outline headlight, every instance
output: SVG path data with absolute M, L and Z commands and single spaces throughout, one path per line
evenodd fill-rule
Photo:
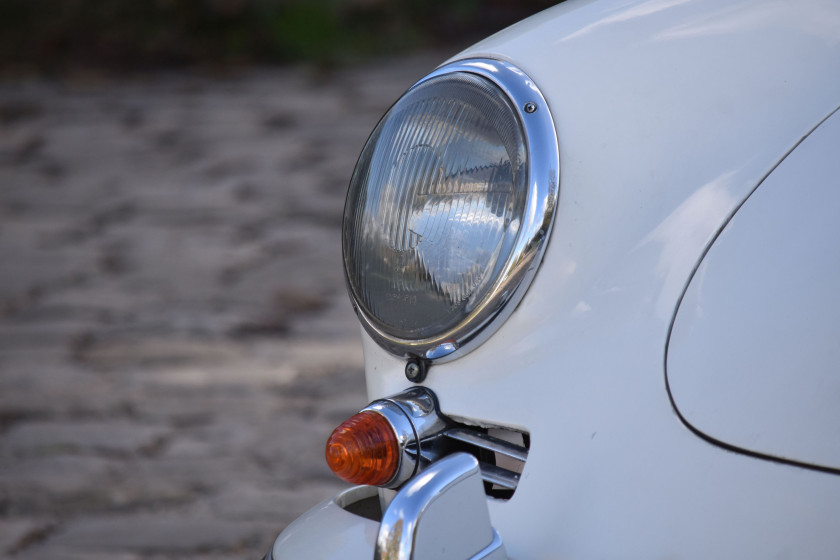
M 555 130 L 546 102 L 532 81 L 518 68 L 499 61 L 478 59 L 457 62 L 440 68 L 410 88 L 382 118 L 364 147 L 351 181 L 344 214 L 343 247 L 345 271 L 351 296 L 364 327 L 379 344 L 396 355 L 435 359 L 456 357 L 487 337 L 502 321 L 503 310 L 511 312 L 532 279 L 548 238 L 557 197 L 559 174 L 559 160 Z

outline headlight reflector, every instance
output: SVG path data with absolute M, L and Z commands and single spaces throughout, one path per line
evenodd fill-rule
M 496 61 L 465 61 L 437 71 L 411 88 L 382 118 L 364 148 L 351 181 L 344 216 L 343 246 L 345 270 L 351 295 L 366 329 L 384 346 L 396 354 L 438 358 L 460 348 L 475 337 L 511 298 L 527 272 L 522 270 L 523 253 L 529 262 L 542 250 L 556 199 L 557 179 L 556 137 L 544 99 L 520 70 Z M 554 161 L 537 182 L 529 156 L 529 127 L 526 119 L 549 123 L 536 127 L 549 132 L 554 149 Z M 492 65 L 512 77 L 507 81 L 487 69 Z M 536 119 L 534 108 L 543 109 Z
M 416 340 L 430 337 L 452 328 L 484 297 L 513 248 L 525 201 L 525 150 L 521 126 L 508 100 L 491 82 L 472 74 L 456 73 L 429 80 L 407 93 L 383 118 L 363 152 L 351 185 L 351 202 L 347 207 L 348 276 L 363 308 L 383 331 L 398 338 Z

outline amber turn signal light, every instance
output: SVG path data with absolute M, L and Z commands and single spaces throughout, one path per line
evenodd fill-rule
M 336 428 L 327 442 L 325 453 L 327 463 L 332 471 L 340 478 L 350 483 L 368 485 L 385 485 L 395 476 L 400 464 L 400 445 L 394 429 L 386 418 L 376 412 L 367 410 L 354 415 Z

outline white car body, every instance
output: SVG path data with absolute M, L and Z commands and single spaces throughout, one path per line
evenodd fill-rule
M 570 0 L 488 38 L 452 59 L 489 58 L 513 63 L 529 74 L 545 96 L 556 126 L 560 155 L 560 192 L 553 229 L 542 264 L 519 306 L 491 337 L 468 354 L 431 368 L 423 385 L 435 391 L 443 414 L 530 432 L 531 446 L 519 486 L 510 501 L 487 499 L 490 519 L 510 558 L 787 558 L 836 559 L 840 550 L 840 302 L 840 217 L 840 168 L 840 36 L 840 3 L 830 0 Z M 340 506 L 346 495 L 311 510 L 277 538 L 274 558 L 373 558 L 378 523 L 347 513 Z M 406 390 L 405 361 L 386 352 L 364 333 L 367 387 L 371 400 Z M 764 265 L 742 267 L 745 255 Z M 727 286 L 751 298 L 727 296 Z

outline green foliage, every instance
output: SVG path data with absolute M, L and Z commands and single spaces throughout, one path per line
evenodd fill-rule
M 405 0 L 397 3 L 384 0 L 0 0 L 0 70 L 48 71 L 79 67 L 119 70 L 166 66 L 218 65 L 304 61 L 335 63 L 372 54 L 400 52 L 413 48 L 448 44 L 463 45 L 552 4 L 550 0 L 486 0 Z

